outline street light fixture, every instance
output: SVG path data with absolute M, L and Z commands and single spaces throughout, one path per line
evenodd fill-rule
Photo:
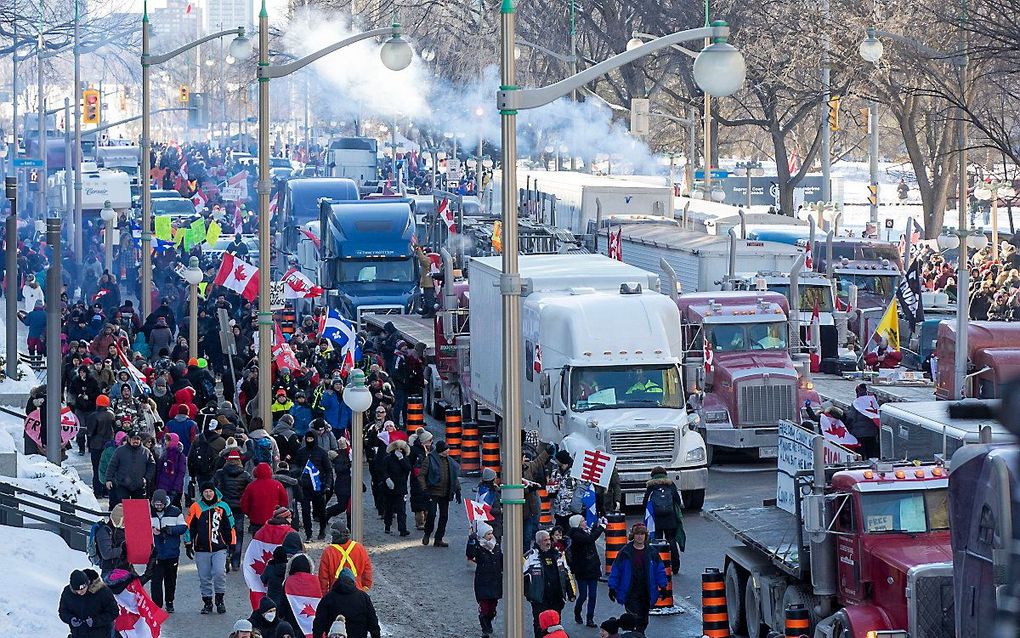
M 352 481 L 351 516 L 351 536 L 355 541 L 363 542 L 363 501 L 361 494 L 363 483 L 363 461 L 362 456 L 364 447 L 361 443 L 363 436 L 363 413 L 371 407 L 372 401 L 372 395 L 366 385 L 364 372 L 356 368 L 348 375 L 348 382 L 343 391 L 343 401 L 352 412 L 352 421 L 351 440 L 349 448 L 351 452 Z
M 517 84 L 514 54 L 516 15 L 513 0 L 503 0 L 501 6 L 501 87 L 497 94 L 497 107 L 501 115 L 503 185 L 501 194 L 503 215 L 502 246 L 518 246 L 517 173 L 517 115 L 519 111 L 543 106 L 628 63 L 680 42 L 713 39 L 714 43 L 701 52 L 695 64 L 695 80 L 707 94 L 728 95 L 738 89 L 746 74 L 743 58 L 738 51 L 723 46 L 730 30 L 725 22 L 716 22 L 711 26 L 674 33 L 651 41 L 619 54 L 551 85 L 532 89 L 521 89 Z M 524 503 L 521 456 L 522 363 L 520 299 L 522 284 L 518 266 L 518 250 L 503 250 L 500 288 L 502 298 L 504 406 L 502 444 L 504 476 L 502 499 L 504 507 L 504 573 L 508 575 L 506 584 L 507 606 L 506 637 L 518 637 L 524 634 L 523 611 L 524 602 L 522 573 L 524 553 L 522 507 Z M 730 74 L 735 77 L 715 77 Z
M 869 28 L 865 39 L 859 44 L 859 55 L 866 61 L 872 63 L 877 63 L 882 57 L 884 53 L 884 46 L 881 40 L 876 37 L 876 30 L 873 28 Z
M 999 258 L 999 244 L 998 233 L 999 229 L 998 216 L 998 202 L 1000 198 L 1012 199 L 1017 193 L 1010 183 L 1000 181 L 996 179 L 992 179 L 985 182 L 980 182 L 975 186 L 974 195 L 980 201 L 990 201 L 991 210 L 992 238 L 992 259 L 997 262 Z
M 643 40 L 635 36 L 628 41 L 626 45 L 626 50 L 629 51 L 641 46 L 644 42 Z

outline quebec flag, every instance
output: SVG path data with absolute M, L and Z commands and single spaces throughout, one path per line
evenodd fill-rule
M 655 531 L 655 518 L 652 503 L 650 499 L 646 506 L 645 516 L 643 521 L 648 531 L 649 538 L 654 537 Z
M 590 527 L 594 526 L 598 519 L 596 506 L 597 496 L 594 483 L 589 483 L 587 490 L 582 498 L 583 511 L 587 525 Z
M 309 458 L 303 471 L 308 475 L 314 492 L 318 492 L 322 491 L 322 484 L 319 470 L 317 468 Z
M 356 334 L 354 323 L 342 317 L 337 309 L 329 308 L 322 324 L 321 336 L 337 344 L 341 361 L 347 360 L 349 356 L 355 363 L 361 359 L 361 353 L 357 343 Z

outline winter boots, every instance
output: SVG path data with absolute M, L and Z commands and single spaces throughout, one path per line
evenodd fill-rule
M 175 612 L 174 607 L 174 603 L 171 601 L 167 601 L 164 608 L 166 612 L 171 614 Z
M 490 638 L 494 632 L 493 623 L 494 616 L 479 615 L 479 621 L 482 631 L 483 638 Z
M 211 614 L 213 610 L 213 599 L 210 597 L 203 597 L 203 607 L 200 614 Z
M 226 607 L 224 601 L 224 594 L 222 593 L 215 594 L 216 610 L 218 614 L 226 614 Z
M 418 530 L 424 530 L 426 517 L 426 512 L 422 511 L 414 511 L 415 528 Z

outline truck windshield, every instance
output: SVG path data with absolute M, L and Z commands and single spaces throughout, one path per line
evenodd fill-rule
M 736 352 L 752 350 L 787 350 L 786 323 L 782 321 L 775 322 L 748 324 L 714 324 L 706 327 L 713 351 L 720 352 Z
M 570 399 L 571 409 L 576 412 L 623 407 L 648 407 L 681 408 L 683 392 L 677 366 L 669 365 L 655 366 L 635 366 L 572 368 L 570 375 Z
M 891 299 L 898 280 L 898 275 L 886 274 L 836 274 L 840 298 L 848 298 L 851 285 L 857 285 L 859 294 L 866 293 L 886 299 Z
M 388 282 L 410 282 L 416 279 L 414 268 L 414 263 L 410 257 L 393 259 L 343 259 L 339 261 L 339 281 L 365 283 Z
M 948 490 L 944 488 L 927 490 L 863 493 L 861 497 L 864 532 L 869 534 L 886 533 L 922 533 L 932 531 L 949 529 Z
M 801 284 L 799 285 L 800 299 L 800 307 L 802 311 L 808 312 L 812 311 L 817 303 L 819 312 L 833 312 L 833 301 L 830 286 L 816 286 Z M 779 293 L 785 296 L 790 300 L 790 285 L 785 284 L 770 284 L 767 286 L 768 290 Z

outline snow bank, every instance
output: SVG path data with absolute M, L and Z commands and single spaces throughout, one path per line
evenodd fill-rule
M 39 374 L 25 362 L 20 362 L 18 368 L 21 378 L 20 380 L 8 378 L 4 378 L 0 383 L 0 396 L 13 395 L 26 395 L 30 393 L 33 388 L 41 384 Z
M 69 549 L 60 537 L 49 531 L 4 527 L 0 527 L 0 534 L 3 538 L 4 551 L 0 552 L 0 571 L 4 576 L 0 581 L 0 635 L 9 638 L 29 638 L 67 636 L 69 627 L 60 622 L 57 612 L 60 595 L 72 570 L 90 567 L 85 553 Z

